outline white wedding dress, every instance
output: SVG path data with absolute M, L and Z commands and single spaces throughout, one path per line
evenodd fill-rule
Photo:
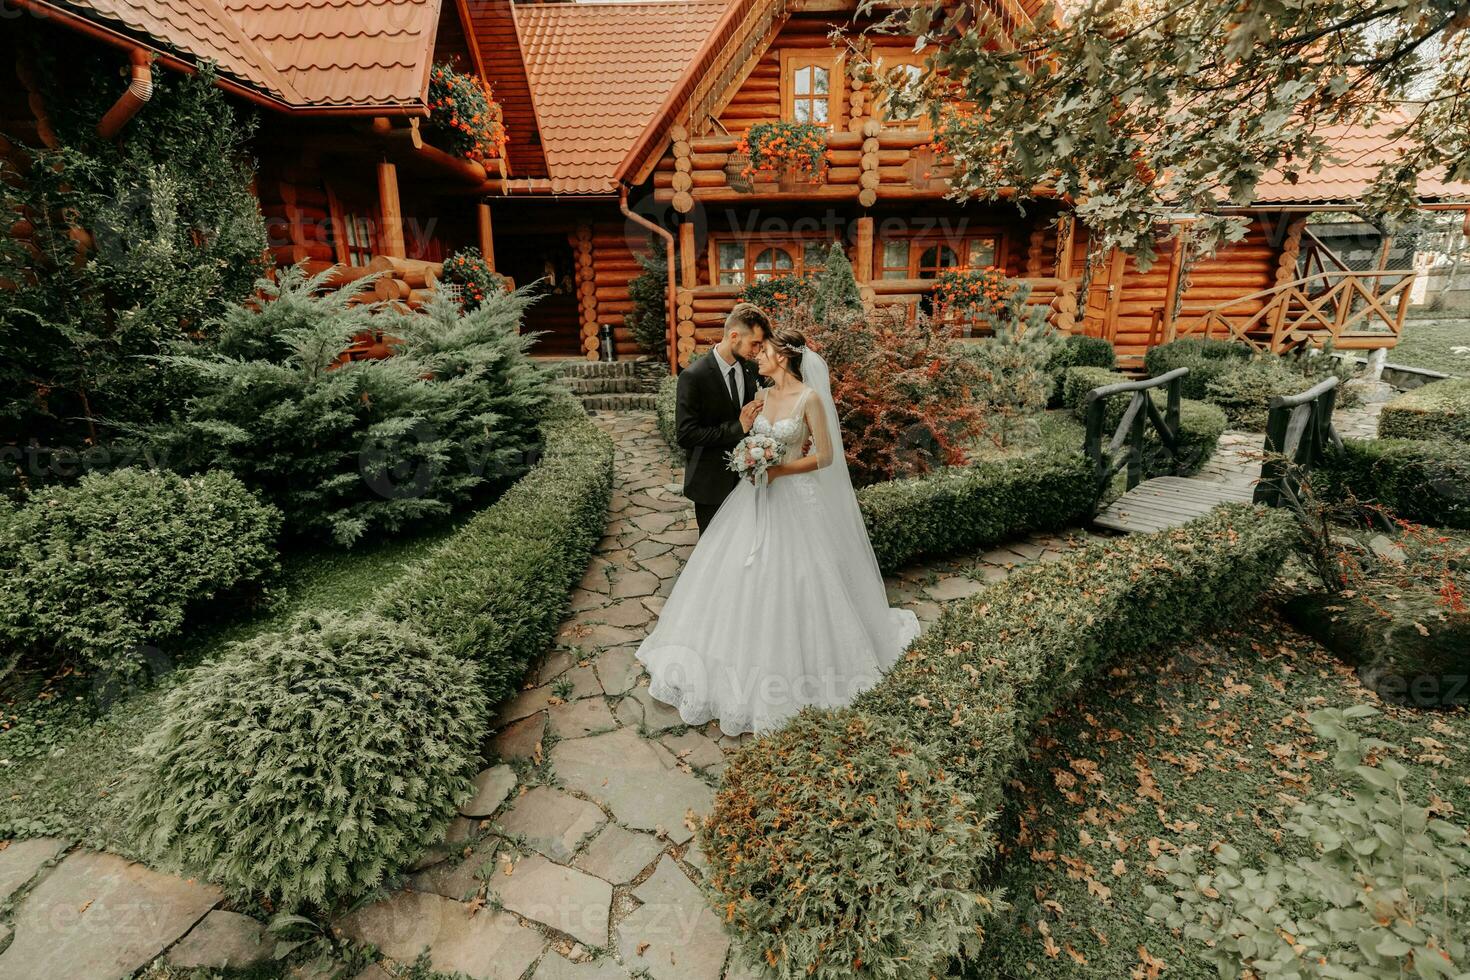
M 812 351 L 803 352 L 801 372 L 807 387 L 787 417 L 771 420 L 762 413 L 753 423 L 752 433 L 772 436 L 785 445 L 787 461 L 800 458 L 805 447 L 820 460 L 816 471 L 782 477 L 759 487 L 743 480 L 726 499 L 693 550 L 653 630 L 636 653 L 651 676 L 650 695 L 677 708 L 684 723 L 698 726 L 716 718 L 725 735 L 771 731 L 806 706 L 838 707 L 875 683 L 920 631 L 914 612 L 888 607 L 885 589 L 848 474 L 825 362 Z

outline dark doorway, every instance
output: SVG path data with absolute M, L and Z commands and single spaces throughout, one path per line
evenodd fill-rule
M 526 314 L 523 331 L 541 334 L 531 352 L 536 355 L 574 357 L 582 356 L 575 276 L 575 263 L 571 246 L 565 234 L 526 235 L 518 234 L 497 243 L 496 256 L 497 271 L 512 278 L 519 288 L 536 282 L 537 299 Z

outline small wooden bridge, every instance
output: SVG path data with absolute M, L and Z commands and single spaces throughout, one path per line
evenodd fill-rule
M 1295 474 L 1314 466 L 1329 444 L 1342 446 L 1331 422 L 1339 379 L 1334 376 L 1297 395 L 1271 397 L 1261 476 L 1254 488 L 1182 475 L 1204 461 L 1184 459 L 1180 436 L 1181 385 L 1189 369 L 1180 368 L 1154 378 L 1100 387 L 1086 395 L 1086 431 L 1084 450 L 1092 461 L 1100 500 L 1119 472 L 1127 468 L 1127 491 L 1094 517 L 1094 525 L 1127 533 L 1156 531 L 1182 525 L 1225 503 L 1261 503 L 1275 506 L 1296 501 Z M 1103 442 L 1111 398 L 1127 394 L 1130 398 L 1108 443 Z M 1162 412 L 1154 396 L 1166 395 Z M 1170 472 L 1146 478 L 1162 469 Z

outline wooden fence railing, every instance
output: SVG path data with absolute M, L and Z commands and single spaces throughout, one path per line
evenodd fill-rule
M 1262 472 L 1253 497 L 1256 502 L 1274 506 L 1297 501 L 1298 475 L 1317 466 L 1329 444 L 1341 449 L 1342 443 L 1332 423 L 1339 377 L 1331 376 L 1308 390 L 1292 396 L 1273 396 L 1270 400 Z
M 1183 307 L 1171 324 L 1163 306 L 1154 310 L 1149 346 L 1188 336 L 1238 340 L 1258 350 L 1280 353 L 1306 343 L 1322 343 L 1330 339 L 1334 347 L 1341 350 L 1386 348 L 1395 346 L 1402 329 L 1416 272 L 1410 269 L 1360 272 L 1325 271 L 1207 307 Z M 1385 280 L 1398 280 L 1385 286 Z
M 1123 382 L 1094 389 L 1084 397 L 1086 427 L 1084 450 L 1092 464 L 1099 497 L 1119 471 L 1127 466 L 1127 488 L 1132 489 L 1143 481 L 1146 426 L 1151 423 L 1158 434 L 1160 442 L 1173 461 L 1176 476 L 1179 469 L 1179 441 L 1182 380 L 1189 372 L 1189 368 L 1178 368 L 1157 377 L 1133 382 Z M 1131 392 L 1131 399 L 1109 443 L 1104 448 L 1103 439 L 1107 401 L 1110 397 Z M 1166 408 L 1161 414 L 1149 392 L 1160 387 L 1167 390 Z

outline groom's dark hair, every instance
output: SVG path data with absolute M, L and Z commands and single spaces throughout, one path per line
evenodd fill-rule
M 771 334 L 771 328 L 769 320 L 765 313 L 756 305 L 746 302 L 742 302 L 735 305 L 727 317 L 725 323 L 725 332 L 735 329 L 747 331 L 760 328 L 763 339 Z

